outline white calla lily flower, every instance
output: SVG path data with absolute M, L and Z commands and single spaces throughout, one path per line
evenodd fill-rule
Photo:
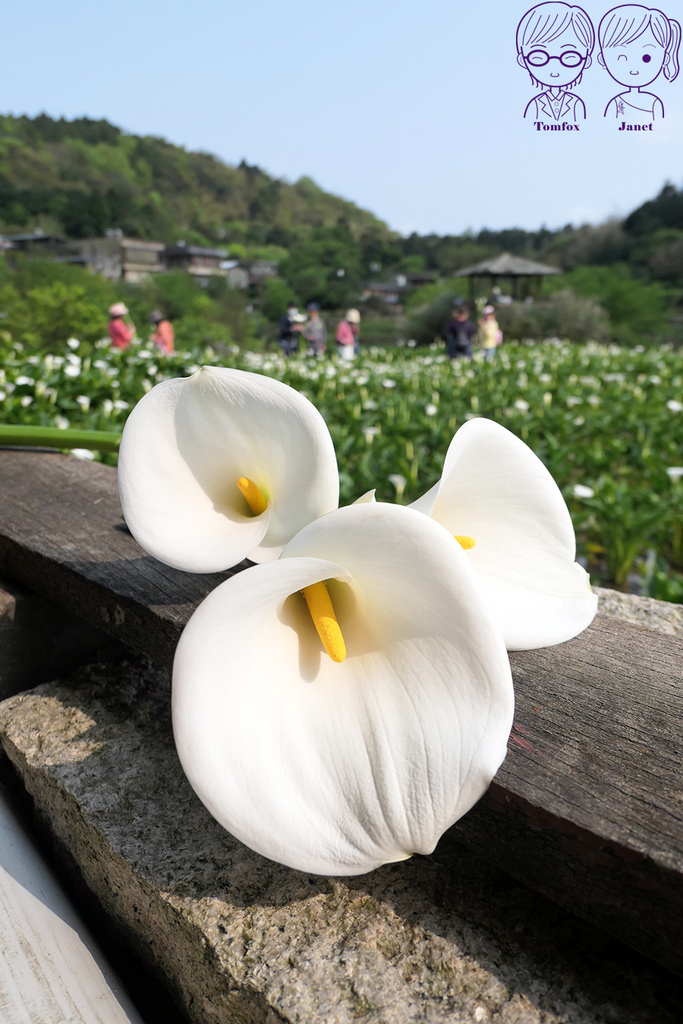
M 486 594 L 487 605 L 503 633 L 508 650 L 524 650 L 553 645 L 575 637 L 589 625 L 597 612 L 597 596 L 591 591 L 588 573 L 575 561 L 576 545 L 572 521 L 562 494 L 548 470 L 526 444 L 499 424 L 482 417 L 468 421 L 458 430 L 449 447 L 440 481 L 410 506 L 434 519 L 460 540 Z
M 179 642 L 173 670 L 173 726 L 179 757 L 192 786 L 214 817 L 232 834 L 258 853 L 291 867 L 318 874 L 353 875 L 433 849 L 442 833 L 481 797 L 504 758 L 513 714 L 512 678 L 503 640 L 488 614 L 467 557 L 438 524 L 406 508 L 380 503 L 362 503 L 336 510 L 305 528 L 291 541 L 278 561 L 248 569 L 218 586 L 195 611 Z M 323 646 L 323 630 L 307 588 L 329 595 L 337 640 Z
M 202 573 L 225 570 L 248 557 L 257 562 L 276 559 L 286 543 L 306 524 L 337 507 L 339 490 L 338 471 L 333 444 L 325 422 L 312 403 L 286 384 L 256 373 L 216 367 L 204 367 L 190 377 L 163 381 L 142 397 L 126 422 L 121 441 L 118 474 L 122 508 L 128 528 L 144 549 L 163 562 L 183 570 Z

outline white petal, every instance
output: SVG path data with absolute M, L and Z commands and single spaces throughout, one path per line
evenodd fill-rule
M 119 487 L 125 520 L 141 546 L 159 559 L 178 568 L 196 572 L 212 572 L 228 568 L 248 556 L 257 562 L 275 558 L 289 539 L 307 523 L 338 505 L 338 476 L 333 445 L 324 420 L 308 400 L 282 382 L 260 375 L 232 369 L 205 367 L 189 378 L 165 381 L 152 389 L 137 405 L 125 425 L 119 459 Z M 239 477 L 248 477 L 261 488 L 270 503 L 263 514 L 252 518 L 237 484 Z
M 594 619 L 598 600 L 591 590 L 587 573 L 575 562 L 575 539 L 571 518 L 560 491 L 546 467 L 520 439 L 493 421 L 480 418 L 465 423 L 454 436 L 446 457 L 441 482 L 412 507 L 432 506 L 431 516 L 454 534 L 472 536 L 476 545 L 466 553 L 485 591 L 490 611 L 495 615 L 509 650 L 531 649 L 563 642 L 579 634 Z
M 373 488 L 374 489 L 369 490 L 362 495 L 353 502 L 353 504 L 372 503 L 376 501 L 375 495 L 377 490 Z
M 277 562 L 250 568 L 218 587 L 195 612 L 180 641 L 173 669 L 173 721 L 180 760 L 194 788 L 211 812 L 231 833 L 261 854 L 292 867 L 316 873 L 346 875 L 366 872 L 381 864 L 432 851 L 440 835 L 481 797 L 504 757 L 513 711 L 512 678 L 501 636 L 489 620 L 464 553 L 436 523 L 407 509 L 377 503 L 350 506 L 331 513 L 298 533 Z M 336 665 L 324 653 L 298 589 L 312 582 L 335 578 L 328 586 L 347 646 L 347 661 Z

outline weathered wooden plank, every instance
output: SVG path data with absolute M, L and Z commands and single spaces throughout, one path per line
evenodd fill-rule
M 601 925 L 667 966 L 683 974 L 683 749 L 683 641 L 599 616 L 591 627 L 573 641 L 553 648 L 512 655 L 518 713 L 507 758 L 486 797 L 450 834 L 575 912 Z M 1 452 L 0 461 L 0 573 L 24 583 L 162 663 L 170 664 L 178 635 L 198 601 L 227 575 L 195 576 L 177 572 L 144 555 L 122 525 L 113 470 L 62 456 Z
M 117 647 L 115 641 L 92 625 L 65 612 L 39 595 L 20 586 L 7 584 L 0 580 L 0 699 L 58 677 L 105 652 Z
M 0 788 L 0 1020 L 5 1024 L 112 1024 L 143 1024 L 140 1018 L 55 878 L 24 832 L 6 796 Z
M 145 554 L 123 524 L 117 490 L 115 469 L 52 453 L 0 451 L 0 576 L 18 582 L 160 662 L 170 664 L 179 635 L 197 603 L 231 573 L 204 575 L 188 574 L 168 567 Z

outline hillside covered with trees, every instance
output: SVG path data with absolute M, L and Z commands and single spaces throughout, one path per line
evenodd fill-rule
M 97 236 L 117 227 L 129 236 L 200 245 L 220 245 L 237 259 L 270 259 L 277 262 L 280 277 L 254 298 L 257 310 L 271 321 L 290 295 L 302 304 L 313 299 L 332 312 L 358 303 L 364 281 L 389 280 L 396 274 L 431 272 L 439 283 L 407 297 L 407 312 L 413 313 L 440 295 L 462 291 L 463 282 L 449 279 L 458 269 L 505 251 L 557 266 L 566 273 L 546 285 L 545 298 L 554 308 L 539 319 L 517 311 L 508 328 L 523 336 L 541 330 L 583 340 L 587 336 L 633 343 L 639 340 L 680 340 L 683 299 L 683 190 L 667 183 L 658 196 L 642 205 L 622 221 L 530 231 L 515 228 L 458 235 L 401 236 L 372 214 L 323 190 L 308 177 L 290 184 L 244 162 L 235 168 L 206 153 L 193 153 L 157 137 L 131 135 L 101 119 L 56 120 L 42 113 L 38 118 L 0 116 L 0 234 L 40 231 L 76 238 Z M 221 298 L 221 308 L 231 307 L 230 329 L 241 340 L 248 335 L 236 328 L 241 303 Z M 366 308 L 379 316 L 381 301 L 372 299 Z

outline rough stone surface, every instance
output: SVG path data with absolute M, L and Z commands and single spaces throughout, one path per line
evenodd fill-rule
M 352 880 L 318 878 L 285 869 L 248 851 L 216 824 L 193 794 L 175 756 L 170 723 L 170 684 L 168 674 L 136 659 L 118 667 L 90 666 L 62 681 L 46 684 L 0 704 L 0 733 L 3 745 L 59 843 L 72 855 L 91 889 L 137 947 L 167 977 L 192 1020 L 204 1024 L 392 1022 L 438 1024 L 680 1024 L 683 983 L 447 841 L 430 857 L 419 857 Z
M 593 587 L 594 592 L 598 595 L 598 611 L 607 616 L 619 618 L 625 621 L 671 635 L 683 636 L 683 605 L 620 592 L 605 588 Z

